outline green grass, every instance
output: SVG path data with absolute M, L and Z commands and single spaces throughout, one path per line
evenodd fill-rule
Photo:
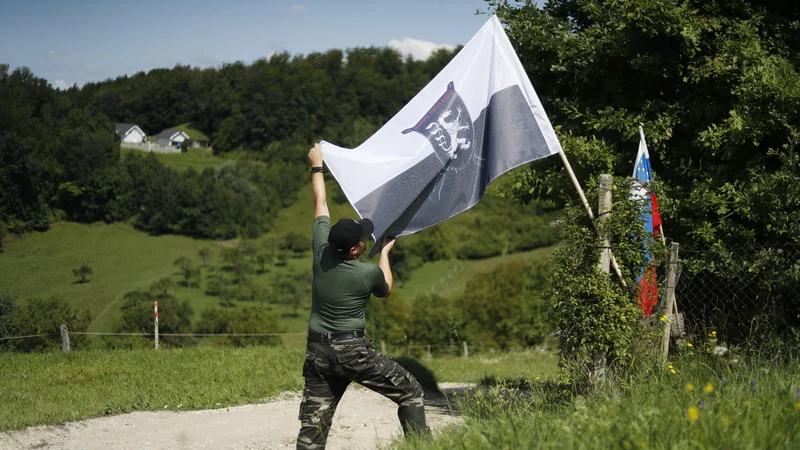
M 194 319 L 198 320 L 204 310 L 219 307 L 219 298 L 204 293 L 209 268 L 201 268 L 203 278 L 200 287 L 188 288 L 179 285 L 181 278 L 173 262 L 182 255 L 200 264 L 199 250 L 205 247 L 211 249 L 210 265 L 219 264 L 222 248 L 238 245 L 239 240 L 229 241 L 200 240 L 176 235 L 152 236 L 137 230 L 126 224 L 85 224 L 59 222 L 46 232 L 31 232 L 5 243 L 5 251 L 0 257 L 0 292 L 14 295 L 22 302 L 29 297 L 60 295 L 76 308 L 89 311 L 94 319 L 88 331 L 110 332 L 121 315 L 120 311 L 125 293 L 138 289 L 145 289 L 163 277 L 170 277 L 176 285 L 172 292 L 179 301 L 187 300 L 194 309 Z M 410 281 L 398 284 L 396 291 L 398 295 L 411 300 L 421 293 L 432 290 L 443 295 L 460 294 L 468 280 L 505 262 L 522 259 L 548 257 L 552 250 L 548 248 L 482 260 L 462 261 L 453 259 L 428 263 L 415 271 Z M 278 212 L 272 229 L 254 242 L 260 246 L 270 239 L 280 239 L 291 231 L 309 232 L 313 218 L 311 188 L 302 188 L 295 204 Z M 306 330 L 310 298 L 295 317 L 288 306 L 272 303 L 268 297 L 262 302 L 236 302 L 236 307 L 263 306 L 279 314 L 287 333 L 301 332 Z M 267 265 L 267 273 L 251 277 L 257 284 L 268 288 L 278 276 L 307 271 L 311 267 L 310 252 L 297 257 L 290 257 L 285 267 Z M 329 205 L 333 219 L 356 216 L 351 206 L 331 201 Z M 93 270 L 89 283 L 77 284 L 72 269 L 88 264 Z M 156 155 L 160 158 L 192 158 L 195 154 L 190 152 L 186 154 Z M 286 337 L 287 345 L 302 346 L 302 339 Z M 418 236 L 400 238 L 398 246 L 406 245 Z M 464 214 L 480 214 L 472 211 Z
M 461 356 L 442 356 L 429 359 L 423 357 L 419 360 L 427 365 L 434 373 L 438 382 L 460 382 L 475 383 L 490 382 L 496 379 L 518 380 L 523 379 L 535 380 L 538 378 L 542 380 L 554 380 L 558 374 L 557 357 L 553 352 L 543 348 L 533 348 L 524 351 L 512 352 L 483 353 L 473 354 L 468 358 Z
M 221 408 L 235 405 L 261 402 L 284 391 L 298 391 L 302 386 L 301 368 L 304 355 L 301 350 L 261 347 L 235 349 L 216 349 L 105 351 L 33 354 L 0 353 L 0 432 L 42 424 L 53 424 L 105 415 L 145 410 L 185 410 Z
M 503 264 L 511 262 L 527 260 L 539 260 L 549 258 L 555 250 L 554 246 L 529 251 L 505 255 L 479 260 L 461 260 L 453 259 L 430 262 L 415 270 L 408 281 L 400 284 L 397 291 L 406 298 L 413 298 L 428 291 L 444 296 L 456 295 L 462 292 L 468 281 L 482 273 L 486 273 Z
M 566 388 L 550 382 L 532 382 L 531 389 L 522 392 L 498 386 L 492 389 L 458 397 L 457 401 L 466 418 L 466 424 L 445 429 L 429 440 L 396 442 L 393 448 L 423 450 L 460 448 L 473 449 L 516 449 L 520 448 L 575 449 L 611 448 L 630 449 L 697 449 L 714 448 L 769 449 L 800 448 L 800 364 L 775 365 L 757 361 L 714 361 L 693 356 L 673 362 L 677 372 L 661 371 L 638 379 L 628 388 L 617 388 L 586 396 L 574 395 Z
M 216 169 L 230 160 L 223 158 L 214 155 L 210 150 L 195 148 L 182 153 L 153 153 L 160 162 L 167 166 L 177 170 L 185 170 L 191 168 L 201 171 L 207 168 Z M 139 150 L 124 148 L 120 149 L 122 156 L 134 152 L 138 154 L 146 155 L 146 153 Z
M 14 241 L 8 243 L 0 259 L 0 292 L 8 293 L 22 299 L 34 296 L 62 295 L 72 306 L 90 311 L 94 319 L 90 331 L 110 331 L 112 320 L 121 305 L 124 293 L 136 289 L 145 289 L 160 278 L 174 274 L 176 270 L 172 262 L 180 256 L 196 257 L 198 250 L 203 247 L 219 248 L 215 243 L 175 235 L 154 236 L 135 230 L 124 224 L 111 224 L 97 223 L 88 225 L 68 222 L 53 224 L 52 229 L 46 232 L 31 232 Z M 86 263 L 94 270 L 89 283 L 76 285 L 72 270 Z

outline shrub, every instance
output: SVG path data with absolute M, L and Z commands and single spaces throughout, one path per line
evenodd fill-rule
M 469 320 L 465 322 L 466 332 L 482 342 L 484 346 L 500 348 L 504 350 L 521 346 L 530 346 L 541 343 L 551 328 L 545 313 L 545 302 L 549 295 L 550 269 L 545 262 L 515 262 L 502 265 L 485 275 L 475 278 L 468 282 L 464 292 L 456 301 L 457 306 Z
M 245 308 L 235 311 L 220 309 L 211 309 L 204 311 L 196 327 L 196 333 L 221 334 L 252 334 L 283 333 L 287 330 L 280 323 L 279 316 L 258 308 Z M 242 347 L 250 345 L 257 345 L 276 346 L 281 344 L 282 340 L 280 336 L 260 336 L 256 337 L 231 336 L 215 338 L 218 345 L 232 345 L 238 347 Z
M 11 348 L 16 351 L 27 352 L 36 352 L 60 349 L 61 345 L 60 324 L 66 325 L 69 331 L 81 332 L 85 331 L 91 322 L 91 316 L 87 311 L 79 312 L 74 309 L 61 297 L 57 295 L 45 298 L 32 298 L 28 300 L 13 312 L 13 332 L 22 335 L 43 335 L 38 338 L 21 339 L 12 341 Z M 70 343 L 72 348 L 81 348 L 87 344 L 86 336 L 80 335 L 70 335 Z

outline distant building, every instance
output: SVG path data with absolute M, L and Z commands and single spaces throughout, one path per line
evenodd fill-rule
M 121 138 L 121 142 L 128 143 L 140 143 L 144 141 L 146 137 L 146 135 L 141 128 L 134 124 L 130 124 L 116 123 L 116 133 Z
M 156 135 L 157 144 L 164 146 L 170 146 L 180 148 L 182 143 L 186 140 L 190 139 L 187 133 L 179 130 L 171 129 L 166 129 Z

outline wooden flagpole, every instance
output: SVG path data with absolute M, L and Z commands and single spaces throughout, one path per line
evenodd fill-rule
M 577 179 L 565 154 L 562 149 L 559 154 L 573 184 L 576 189 L 586 211 L 590 218 L 594 220 L 594 214 L 587 200 L 580 184 Z M 609 249 L 611 264 L 623 287 L 628 287 L 622 275 L 618 264 L 611 250 Z

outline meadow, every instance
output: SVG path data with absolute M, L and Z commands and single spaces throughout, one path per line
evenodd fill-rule
M 730 358 L 719 360 L 694 355 L 675 359 L 668 370 L 654 370 L 638 377 L 626 386 L 611 386 L 596 394 L 578 395 L 569 388 L 547 380 L 532 378 L 522 385 L 500 383 L 487 390 L 477 390 L 453 398 L 465 418 L 464 424 L 439 432 L 431 439 L 394 442 L 393 448 L 398 450 L 493 449 L 589 449 L 602 448 L 625 449 L 800 449 L 800 362 L 771 362 L 760 359 Z
M 195 321 L 207 309 L 219 308 L 220 298 L 205 293 L 211 269 L 221 264 L 224 249 L 238 246 L 243 242 L 239 239 L 223 241 L 197 239 L 176 235 L 150 235 L 136 229 L 128 223 L 92 223 L 58 222 L 45 232 L 29 232 L 22 236 L 6 240 L 4 253 L 0 257 L 0 291 L 14 296 L 22 302 L 31 297 L 61 296 L 71 305 L 80 310 L 88 310 L 93 319 L 88 332 L 112 332 L 118 322 L 125 293 L 135 290 L 144 290 L 165 276 L 173 281 L 171 292 L 179 301 L 187 300 L 194 310 Z M 410 276 L 398 284 L 395 290 L 397 296 L 408 301 L 423 293 L 432 292 L 447 296 L 460 294 L 469 280 L 506 262 L 548 258 L 552 252 L 552 246 L 483 259 L 463 260 L 452 258 L 425 263 L 412 271 Z M 296 203 L 279 211 L 269 231 L 251 242 L 255 247 L 264 248 L 269 242 L 280 241 L 291 232 L 302 233 L 310 229 L 312 200 L 310 189 L 301 189 Z M 288 333 L 305 332 L 311 298 L 305 299 L 296 316 L 292 307 L 267 298 L 254 302 L 234 301 L 233 309 L 251 306 L 263 307 L 280 315 L 282 324 Z M 264 273 L 250 275 L 254 283 L 265 288 L 272 286 L 279 278 L 307 272 L 311 264 L 310 252 L 292 254 L 283 264 L 267 263 Z M 497 200 L 488 196 L 483 203 L 446 223 L 445 233 L 455 240 L 469 233 L 471 225 L 496 209 Z M 196 161 L 213 161 L 215 165 L 228 161 L 198 150 L 179 154 L 155 154 L 166 165 L 170 159 L 180 163 L 175 167 L 194 167 Z M 173 263 L 180 257 L 189 258 L 199 267 L 202 281 L 191 288 L 182 285 L 180 271 Z M 328 201 L 333 220 L 343 217 L 357 217 L 349 203 Z M 93 271 L 88 283 L 78 283 L 71 270 L 84 264 L 90 266 Z M 413 245 L 426 236 L 422 233 L 398 239 L 398 247 Z M 302 345 L 302 339 L 287 335 L 285 343 L 291 346 Z M 203 266 L 199 251 L 204 248 L 209 249 L 208 266 Z M 328 179 L 329 198 L 335 191 L 335 180 Z

